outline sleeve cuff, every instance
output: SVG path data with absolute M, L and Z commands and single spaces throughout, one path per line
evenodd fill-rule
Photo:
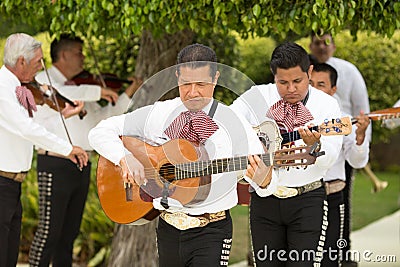
M 277 190 L 278 182 L 278 178 L 274 171 L 273 173 L 272 171 L 272 176 L 270 184 L 265 188 L 262 188 L 258 186 L 255 182 L 253 182 L 251 178 L 245 175 L 244 174 L 244 179 L 247 181 L 260 197 L 266 197 L 271 195 Z

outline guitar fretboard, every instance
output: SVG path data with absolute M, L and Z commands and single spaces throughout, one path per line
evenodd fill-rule
M 248 156 L 241 156 L 239 157 L 229 158 L 212 160 L 183 163 L 177 164 L 174 166 L 171 165 L 171 169 L 175 174 L 175 179 L 179 180 L 187 178 L 191 178 L 227 172 L 231 172 L 246 169 L 248 164 Z M 268 167 L 272 165 L 272 154 L 264 154 L 258 155 Z
M 282 144 L 284 144 L 296 141 L 297 140 L 301 139 L 300 135 L 298 131 L 294 131 L 290 132 L 282 134 Z M 318 131 L 319 129 L 318 125 L 313 127 L 309 129 L 312 130 Z

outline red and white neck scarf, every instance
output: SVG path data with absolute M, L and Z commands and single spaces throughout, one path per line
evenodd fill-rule
M 194 143 L 200 143 L 204 144 L 207 139 L 216 131 L 218 130 L 218 126 L 204 111 L 200 110 L 195 112 L 187 111 L 181 113 L 168 127 L 164 132 L 169 138 L 174 139 L 180 138 L 188 140 Z
M 272 106 L 271 106 L 266 115 L 266 116 L 271 118 L 275 120 L 278 125 L 282 123 L 286 127 L 288 132 L 294 131 L 294 128 L 305 125 L 305 124 L 313 119 L 313 117 L 309 110 L 304 106 L 302 102 L 298 102 L 294 104 L 288 102 L 281 99 Z
M 37 109 L 33 94 L 32 93 L 27 87 L 23 86 L 17 86 L 16 89 L 16 95 L 18 100 L 22 106 L 24 106 L 25 109 L 27 109 L 30 117 L 33 117 L 33 113 L 32 110 L 35 111 L 37 111 Z

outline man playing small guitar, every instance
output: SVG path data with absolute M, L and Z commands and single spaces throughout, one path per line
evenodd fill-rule
M 220 74 L 217 68 L 215 52 L 207 46 L 195 44 L 185 47 L 179 54 L 175 74 L 177 78 L 180 97 L 140 108 L 130 113 L 110 118 L 99 123 L 89 134 L 90 144 L 99 154 L 111 162 L 121 167 L 122 178 L 115 186 L 121 188 L 122 184 L 126 183 L 126 194 L 122 193 L 110 198 L 110 202 L 121 200 L 121 205 L 126 205 L 138 195 L 143 205 L 134 209 L 118 212 L 124 214 L 136 212 L 151 220 L 155 216 L 142 211 L 142 207 L 153 206 L 161 213 L 157 231 L 159 266 L 227 266 L 232 238 L 232 221 L 228 210 L 237 204 L 236 184 L 237 180 L 237 173 L 228 171 L 231 165 L 221 161 L 214 165 L 209 165 L 207 159 L 220 159 L 240 155 L 255 155 L 263 153 L 263 148 L 251 126 L 242 117 L 237 115 L 228 107 L 213 100 L 213 93 Z M 244 163 L 244 169 L 248 168 L 248 176 L 265 178 L 267 171 L 266 166 L 258 156 L 250 156 Z M 155 144 L 165 144 L 158 150 L 151 146 L 142 144 L 129 136 L 143 137 Z M 199 145 L 191 148 L 193 153 L 180 154 L 179 149 L 184 150 L 188 141 Z M 205 176 L 200 179 L 193 179 L 191 174 L 199 171 Z M 148 154 L 147 160 L 139 158 L 139 154 Z M 151 166 L 161 166 L 156 174 Z M 174 181 L 167 180 L 170 175 L 175 175 Z M 134 219 L 126 219 L 126 223 L 136 222 Z M 176 162 L 188 162 L 172 166 Z M 104 186 L 98 184 L 99 191 Z M 104 210 L 107 203 L 102 204 Z M 164 154 L 158 157 L 156 153 Z
M 308 128 L 323 123 L 325 119 L 334 119 L 342 117 L 339 106 L 335 99 L 309 85 L 312 69 L 307 53 L 303 48 L 296 44 L 288 42 L 278 46 L 272 54 L 270 66 L 276 82 L 271 84 L 253 86 L 236 100 L 231 106 L 236 112 L 243 114 L 253 126 L 257 126 L 268 117 L 285 126 L 286 131 L 292 132 L 297 129 L 301 139 L 294 142 L 294 146 L 308 145 L 318 141 L 325 155 L 318 158 L 314 164 L 305 168 L 294 168 L 274 170 L 278 177 L 278 191 L 273 195 L 261 194 L 261 190 L 252 193 L 250 205 L 250 222 L 252 238 L 253 254 L 257 266 L 314 266 L 321 261 L 323 244 L 326 227 L 326 197 L 322 179 L 339 155 L 343 136 L 325 136 Z M 307 253 L 310 257 L 301 257 Z

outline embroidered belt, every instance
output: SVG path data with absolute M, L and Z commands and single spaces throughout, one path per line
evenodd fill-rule
M 325 182 L 326 195 L 327 194 L 328 195 L 339 192 L 339 191 L 343 190 L 346 184 L 345 181 L 338 179 L 336 180 L 334 180 Z
M 200 215 L 189 215 L 185 213 L 181 212 L 171 213 L 165 211 L 161 211 L 160 217 L 169 224 L 180 230 L 185 230 L 198 227 L 203 227 L 210 223 L 222 220 L 226 218 L 226 214 L 225 211 L 222 211 L 214 213 L 207 213 Z
M 26 177 L 28 172 L 22 172 L 16 173 L 10 172 L 0 171 L 0 176 L 10 179 L 11 179 L 18 182 L 23 182 Z
M 305 185 L 300 187 L 292 187 L 278 186 L 277 190 L 272 194 L 275 196 L 282 199 L 287 198 L 293 197 L 299 195 L 312 191 L 319 188 L 323 186 L 323 182 L 320 180 L 318 180 Z

